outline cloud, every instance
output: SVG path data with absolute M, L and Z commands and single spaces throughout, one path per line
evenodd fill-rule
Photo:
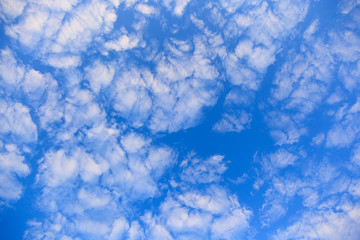
M 17 61 L 14 56 L 10 49 L 6 48 L 8 49 L 5 49 L 1 50 L 0 69 L 0 74 L 3 81 L 1 85 L 1 86 L 6 87 L 6 85 L 8 85 L 12 86 L 16 85 L 21 81 L 24 76 L 25 70 L 24 66 L 20 65 L 18 65 Z
M 198 158 L 184 160 L 180 165 L 183 169 L 181 173 L 181 177 L 182 181 L 187 181 L 193 183 L 207 183 L 216 182 L 220 180 L 222 175 L 226 170 L 227 168 L 223 162 L 224 156 L 219 155 L 215 155 L 205 160 L 197 159 Z
M 95 36 L 103 33 L 107 33 L 111 30 L 116 19 L 114 7 L 110 2 L 97 0 L 79 3 L 77 0 L 72 1 L 64 1 L 60 3 L 52 1 L 50 2 L 43 1 L 29 4 L 16 22 L 6 27 L 6 34 L 19 41 L 26 48 L 34 52 L 36 56 L 53 67 L 60 68 L 66 68 L 80 66 L 81 60 L 78 54 L 87 49 Z
M 246 209 L 239 206 L 235 196 L 228 196 L 226 192 L 214 186 L 209 188 L 205 193 L 198 193 L 195 191 L 190 191 L 180 195 L 176 199 L 170 198 L 161 204 L 160 209 L 160 215 L 151 220 L 157 222 L 158 226 L 166 227 L 168 233 L 173 234 L 174 238 L 183 238 L 187 239 L 193 237 L 200 239 L 207 239 L 208 237 L 216 239 L 220 237 L 226 239 L 233 239 L 243 236 L 248 227 L 248 221 L 252 213 Z
M 175 156 L 171 148 L 151 145 L 151 141 L 145 140 L 145 137 L 139 134 L 131 133 L 122 136 L 119 141 L 119 131 L 99 125 L 85 130 L 82 139 L 73 139 L 63 140 L 62 148 L 49 150 L 39 162 L 39 172 L 36 177 L 37 181 L 37 186 L 42 187 L 43 191 L 38 202 L 42 209 L 49 217 L 29 222 L 29 229 L 26 236 L 30 239 L 39 239 L 43 236 L 47 235 L 59 238 L 66 236 L 71 237 L 116 239 L 120 237 L 134 238 L 138 237 L 144 238 L 142 227 L 137 220 L 131 222 L 126 212 L 131 210 L 132 201 L 148 201 L 145 199 L 154 198 L 160 191 L 159 180 L 167 169 L 174 163 Z M 60 213 L 63 217 L 62 223 L 58 223 Z M 80 145 L 75 141 L 83 141 Z
M 223 163 L 223 156 L 218 155 L 214 155 L 205 160 L 200 159 L 190 156 L 179 164 L 180 170 L 178 177 L 173 179 L 170 183 L 172 187 L 172 192 L 167 194 L 167 196 L 160 206 L 160 211 L 158 215 L 152 215 L 148 212 L 144 221 L 148 223 L 150 234 L 158 235 L 153 230 L 155 225 L 159 229 L 170 239 L 184 238 L 185 239 L 195 238 L 200 239 L 216 239 L 220 237 L 226 239 L 231 239 L 238 238 L 245 235 L 249 225 L 249 220 L 252 214 L 251 211 L 240 205 L 236 196 L 230 193 L 227 188 L 219 184 L 222 180 L 222 175 L 226 169 L 225 163 Z M 203 188 L 197 184 L 205 184 Z
M 240 132 L 243 130 L 250 124 L 251 120 L 251 114 L 248 113 L 244 111 L 237 111 L 239 112 L 231 113 L 225 113 L 223 114 L 221 119 L 213 126 L 213 130 L 215 131 L 222 132 Z
M 153 105 L 149 90 L 146 87 L 146 81 L 152 81 L 153 75 L 148 71 L 142 71 L 135 69 L 131 69 L 130 71 L 126 71 L 122 73 L 115 83 L 115 88 L 112 90 L 110 90 L 114 97 L 114 109 L 123 117 L 127 119 L 132 122 L 131 124 L 137 127 L 142 126 L 149 116 L 151 112 Z
M 60 103 L 62 96 L 62 92 L 59 88 L 57 81 L 53 79 L 52 75 L 48 73 L 43 73 L 34 69 L 28 65 L 25 65 L 21 62 L 17 60 L 13 52 L 9 49 L 5 49 L 1 51 L 0 69 L 2 69 L 1 74 L 2 81 L 1 86 L 5 90 L 8 97 L 14 99 L 14 101 L 25 101 L 29 109 L 24 111 L 24 115 L 26 111 L 29 112 L 34 109 L 33 113 L 39 117 L 40 125 L 37 127 L 45 128 L 50 127 L 49 124 L 60 121 L 63 116 L 63 110 Z M 29 124 L 29 128 L 26 130 L 26 134 L 32 134 L 32 129 L 37 126 L 31 127 Z M 7 113 L 14 111 L 19 112 L 15 109 L 19 109 L 18 104 L 14 107 L 8 106 L 13 109 Z M 24 117 L 23 120 L 26 121 L 27 117 Z M 14 120 L 11 124 L 15 124 Z
M 14 201 L 18 200 L 22 196 L 24 188 L 21 183 L 19 178 L 23 178 L 30 174 L 30 170 L 29 166 L 25 163 L 25 159 L 15 144 L 5 144 L 5 147 L 3 143 L 4 142 L 0 142 L 0 183 L 0 206 L 9 201 Z
M 286 151 L 286 150 L 281 149 L 279 150 L 273 154 L 270 155 L 270 160 L 273 166 L 280 169 L 286 167 L 290 165 L 293 165 L 297 158 L 296 156 Z
M 64 56 L 58 55 L 51 55 L 46 59 L 46 63 L 47 63 L 51 66 L 57 68 L 61 68 L 65 69 L 77 67 L 81 65 L 81 60 L 79 56 L 69 55 L 62 55 Z
M 167 1 L 163 1 L 164 6 L 169 10 L 173 11 L 173 15 L 174 14 L 179 17 L 181 17 L 183 14 L 186 7 L 190 1 L 191 0 L 165 0 Z
M 123 137 L 121 141 L 122 145 L 123 145 L 125 150 L 130 153 L 134 153 L 139 152 L 139 151 L 146 143 L 145 139 L 140 135 L 134 134 L 135 133 L 130 133 L 130 134 Z
M 295 173 L 292 172 L 290 167 L 296 167 L 299 157 L 299 156 L 292 153 L 285 149 L 281 148 L 274 152 L 266 155 L 259 156 L 257 153 L 254 157 L 254 160 L 260 163 L 261 166 L 259 175 L 253 187 L 258 191 L 261 187 L 265 189 L 264 200 L 259 215 L 262 227 L 269 226 L 274 222 L 285 216 L 288 210 L 288 203 L 300 190 L 304 184 L 301 180 L 297 178 Z
M 250 89 L 257 90 L 261 82 L 262 75 L 270 65 L 274 63 L 276 53 L 280 47 L 279 42 L 284 41 L 288 35 L 292 32 L 296 25 L 305 18 L 309 4 L 307 1 L 303 2 L 293 2 L 287 1 L 271 5 L 266 2 L 261 2 L 247 3 L 243 1 L 221 1 L 221 6 L 226 9 L 230 14 L 234 13 L 227 22 L 224 33 L 226 38 L 230 39 L 241 34 L 242 38 L 238 42 L 233 52 L 231 52 L 224 58 L 226 70 L 230 78 L 230 82 L 236 85 L 241 85 Z M 239 13 L 235 13 L 238 8 L 246 9 Z
M 56 187 L 64 184 L 68 181 L 72 180 L 77 176 L 79 169 L 79 164 L 76 157 L 81 153 L 75 153 L 74 152 L 75 156 L 67 156 L 63 149 L 55 152 L 50 152 L 46 154 L 44 159 L 40 163 L 40 169 L 38 177 L 38 181 L 42 181 L 45 184 L 50 187 Z
M 140 41 L 141 39 L 137 36 L 132 34 L 130 35 L 124 33 L 117 39 L 108 41 L 104 43 L 104 47 L 108 50 L 117 51 L 124 51 L 132 49 L 137 47 L 140 46 Z
M 120 218 L 119 218 L 114 221 L 112 230 L 109 236 L 109 239 L 119 239 L 123 237 L 125 233 L 129 230 L 129 225 L 126 219 Z
M 228 12 L 233 13 L 240 7 L 244 4 L 244 1 L 238 1 L 234 0 L 228 1 L 222 0 L 220 1 L 222 6 L 222 7 L 226 9 Z
M 150 129 L 155 132 L 172 132 L 191 127 L 195 125 L 201 117 L 202 111 L 205 107 L 212 106 L 216 101 L 216 96 L 219 91 L 217 87 L 222 86 L 217 81 L 218 72 L 211 62 L 211 59 L 206 50 L 207 42 L 203 39 L 197 38 L 192 42 L 195 45 L 192 53 L 191 42 L 183 42 L 174 40 L 166 46 L 172 52 L 167 56 L 162 54 L 157 57 L 155 73 L 150 72 L 148 68 L 137 68 L 125 69 L 119 77 L 114 82 L 115 89 L 109 89 L 110 95 L 114 101 L 114 108 L 118 111 L 119 115 L 125 118 L 135 127 L 140 127 L 145 124 Z
M 300 220 L 296 222 L 283 231 L 278 231 L 273 238 L 279 240 L 284 239 L 324 239 L 335 240 L 342 239 L 345 237 L 350 240 L 359 238 L 360 232 L 356 226 L 359 224 L 359 206 L 350 204 L 351 205 L 345 205 L 339 206 L 338 210 L 336 211 L 324 209 L 319 211 L 307 212 L 302 215 Z
M 342 14 L 348 14 L 355 8 L 360 4 L 356 1 L 350 0 L 342 0 L 344 1 L 340 1 L 338 5 L 339 5 L 339 9 Z
M 144 4 L 137 4 L 135 7 L 135 9 L 145 15 L 151 15 L 158 14 L 158 10 L 154 7 L 150 5 Z
M 319 19 L 315 19 L 317 20 L 314 20 L 311 24 L 306 30 L 303 35 L 303 36 L 306 40 L 310 40 L 310 39 L 318 29 L 319 27 Z
M 357 117 L 360 111 L 360 100 L 358 99 L 354 104 L 349 107 L 346 105 L 339 109 L 336 115 L 337 121 L 328 132 L 326 138 L 326 145 L 329 147 L 347 147 L 351 145 L 360 131 L 360 130 L 357 126 Z
M 360 103 L 357 99 L 360 49 L 357 22 L 358 4 L 354 1 L 341 1 L 334 24 L 324 27 L 325 18 L 308 9 L 319 5 L 310 1 L 216 1 L 208 2 L 181 0 L 152 1 L 121 0 L 13 1 L 0 2 L 1 17 L 4 23 L 5 47 L 0 53 L 0 134 L 3 140 L 0 144 L 0 195 L 3 205 L 18 200 L 25 190 L 21 180 L 30 174 L 30 161 L 36 176 L 36 199 L 38 215 L 28 223 L 25 239 L 240 239 L 259 237 L 281 239 L 322 239 L 357 238 L 359 185 L 359 121 Z M 190 154 L 186 158 L 188 143 L 178 149 L 165 145 L 182 136 L 187 137 L 199 123 L 205 123 L 199 128 L 213 126 L 213 131 L 238 133 L 250 126 L 264 137 L 256 146 L 255 167 L 243 162 L 248 171 L 232 183 L 245 182 L 254 185 L 248 196 L 227 181 L 231 178 L 236 179 L 236 170 L 227 165 L 226 151 L 205 156 Z M 240 185 L 245 191 L 249 185 Z M 250 195 L 254 202 L 246 201 Z
M 0 121 L 1 125 L 0 130 L 0 134 L 4 136 L 9 134 L 11 139 L 15 140 L 18 143 L 26 142 L 24 143 L 32 142 L 36 141 L 38 136 L 37 132 L 37 128 L 32 119 L 29 112 L 29 109 L 20 103 L 15 103 L 6 101 L 5 99 L 0 99 Z
M 9 0 L 5 0 L 0 2 L 1 11 L 1 15 L 0 16 L 5 20 L 9 19 L 11 20 L 19 16 L 23 11 L 26 5 L 26 2 L 21 0 L 13 0 L 15 1 Z
M 353 154 L 351 160 L 354 164 L 359 165 L 360 165 L 360 145 L 356 145 L 354 149 L 353 150 Z
M 89 80 L 91 89 L 96 93 L 99 93 L 102 87 L 106 87 L 109 85 L 113 78 L 115 73 L 115 67 L 111 64 L 106 64 L 106 65 L 98 61 L 96 61 L 91 66 L 86 69 L 87 77 Z

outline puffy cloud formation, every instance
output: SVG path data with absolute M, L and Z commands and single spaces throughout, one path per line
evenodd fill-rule
M 351 0 L 332 2 L 321 0 L 242 1 L 138 0 L 1 0 L 0 5 L 2 40 L 0 44 L 0 190 L 1 232 L 10 239 L 106 239 L 359 239 L 360 157 L 360 100 L 359 96 L 360 58 L 360 2 Z M 6 220 L 15 210 L 20 210 L 15 219 L 24 227 L 22 233 Z M 32 206 L 31 215 L 23 206 Z
M 1 181 L 0 190 L 0 206 L 6 202 L 3 201 L 9 201 L 18 200 L 22 195 L 23 191 L 23 187 L 19 181 L 18 181 L 17 177 L 25 177 L 30 173 L 30 169 L 28 165 L 24 162 L 24 158 L 19 151 L 16 145 L 10 144 L 5 145 L 0 141 L 1 150 L 0 157 L 0 177 Z

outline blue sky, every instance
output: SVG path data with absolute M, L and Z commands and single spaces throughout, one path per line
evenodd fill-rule
M 212 1 L 178 0 L 151 1 L 143 0 L 0 0 L 0 230 L 2 239 L 57 239 L 61 240 L 100 239 L 163 239 L 300 239 L 353 240 L 360 239 L 360 20 L 360 2 L 356 0 L 294 0 L 266 1 L 222 0 Z

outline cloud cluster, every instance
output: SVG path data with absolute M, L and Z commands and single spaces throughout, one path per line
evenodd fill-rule
M 24 192 L 23 179 L 34 172 L 37 191 L 36 202 L 40 214 L 29 220 L 24 239 L 254 239 L 258 232 L 271 239 L 359 239 L 360 233 L 356 227 L 359 223 L 360 115 L 359 83 L 360 71 L 359 1 L 344 0 L 337 3 L 336 20 L 325 27 L 324 17 L 313 13 L 322 1 L 261 1 L 223 0 L 206 2 L 185 0 L 150 1 L 128 0 L 68 0 L 64 1 L 2 0 L 0 4 L 6 46 L 0 50 L 0 203 L 1 207 L 20 199 Z M 251 130 L 254 121 L 264 139 L 248 140 L 257 151 L 252 162 L 242 156 L 229 162 L 225 153 L 210 153 L 206 157 L 190 153 L 186 142 L 178 150 L 168 138 L 184 136 L 199 124 L 223 138 L 229 131 L 241 139 L 240 131 Z M 240 169 L 246 179 L 238 178 L 236 187 L 227 181 L 230 176 L 238 176 Z M 213 151 L 208 139 L 199 139 L 209 152 Z M 231 137 L 216 149 L 223 149 L 223 145 L 239 143 Z M 258 198 L 255 203 L 247 202 L 243 194 Z
M 1 151 L 0 154 L 0 178 L 1 182 L 0 187 L 0 206 L 9 201 L 19 200 L 22 195 L 23 191 L 23 185 L 19 182 L 18 177 L 26 177 L 30 173 L 30 169 L 28 165 L 24 162 L 25 158 L 20 152 L 16 145 L 12 144 L 5 144 L 5 146 L 3 142 L 0 142 Z

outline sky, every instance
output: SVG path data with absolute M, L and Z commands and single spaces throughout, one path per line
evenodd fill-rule
M 293 239 L 360 240 L 360 0 L 355 0 L 162 0 L 0 0 L 0 235 L 3 240 L 104 240 L 172 240 L 232 240 Z

